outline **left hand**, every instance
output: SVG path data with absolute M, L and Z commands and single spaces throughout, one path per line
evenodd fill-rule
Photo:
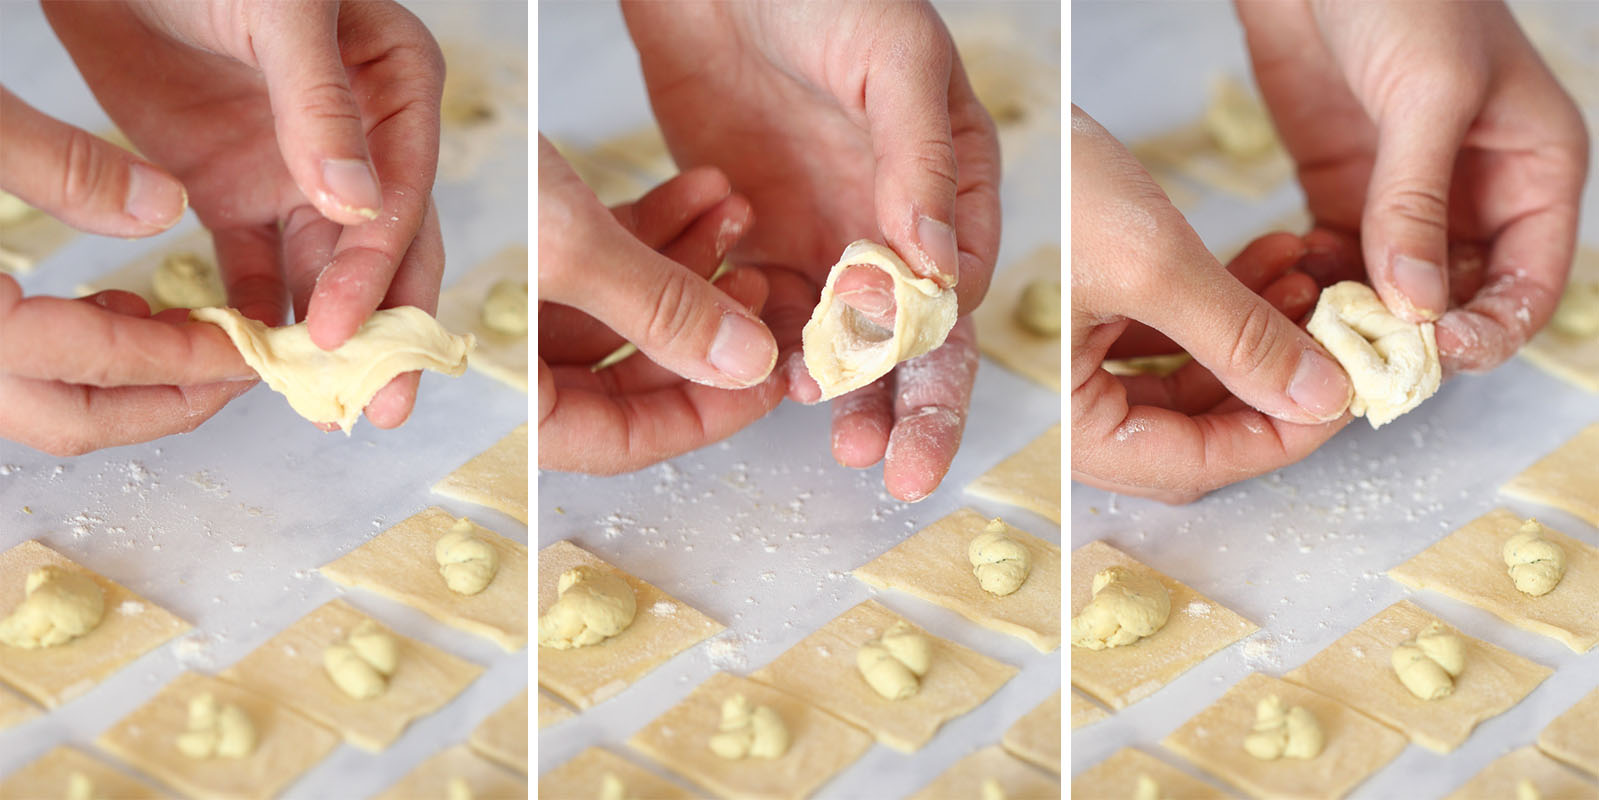
M 765 271 L 771 291 L 763 315 L 783 349 L 778 368 L 787 370 L 790 398 L 814 403 L 821 395 L 800 359 L 800 334 L 839 251 L 856 238 L 886 241 L 916 273 L 956 290 L 963 316 L 975 308 L 985 294 L 1000 241 L 999 156 L 995 127 L 971 90 L 948 32 L 927 3 L 866 4 L 849 2 L 796 4 L 725 3 L 705 0 L 681 3 L 624 2 L 623 11 L 639 53 L 657 119 L 680 167 L 713 164 L 728 174 L 734 190 L 750 198 L 758 223 L 732 254 L 738 262 L 757 265 Z M 959 445 L 978 358 L 970 321 L 961 321 L 942 348 L 903 365 L 875 384 L 841 398 L 834 405 L 832 453 L 840 463 L 861 469 L 885 460 L 884 481 L 889 493 L 905 501 L 926 498 L 941 482 Z M 854 279 L 850 304 L 879 319 L 892 310 L 891 296 L 881 291 L 887 277 L 868 270 Z

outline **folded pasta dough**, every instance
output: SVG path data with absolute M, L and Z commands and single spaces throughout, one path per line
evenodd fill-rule
M 466 370 L 467 355 L 475 346 L 474 336 L 452 334 L 421 308 L 407 306 L 377 310 L 344 345 L 326 352 L 311 341 L 307 322 L 272 329 L 229 308 L 213 307 L 192 310 L 189 318 L 219 326 L 229 337 L 247 364 L 274 390 L 284 395 L 294 410 L 306 419 L 320 423 L 337 423 L 348 435 L 370 399 L 396 375 L 424 368 L 457 377 Z
M 956 292 L 942 288 L 932 280 L 916 277 L 896 254 L 886 246 L 866 240 L 857 240 L 848 246 L 830 272 L 818 304 L 803 331 L 803 353 L 807 368 L 820 387 L 824 400 L 858 389 L 886 374 L 899 362 L 924 354 L 942 345 L 958 317 Z M 895 307 L 894 327 L 891 331 L 869 321 L 863 314 L 834 297 L 835 282 L 846 268 L 854 265 L 867 265 L 879 268 L 893 280 Z

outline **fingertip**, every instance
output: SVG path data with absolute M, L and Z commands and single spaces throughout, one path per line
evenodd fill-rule
M 129 164 L 128 186 L 124 203 L 124 211 L 140 223 L 154 228 L 156 232 L 167 230 L 180 221 L 187 207 L 187 193 L 181 182 L 165 172 L 145 163 L 136 161 Z
M 784 363 L 788 381 L 788 394 L 791 399 L 805 405 L 814 405 L 821 401 L 822 392 L 819 385 L 810 374 L 804 361 L 803 352 L 795 349 Z
M 409 372 L 396 377 L 373 397 L 365 409 L 365 415 L 374 426 L 384 430 L 398 428 L 406 422 L 413 411 L 421 372 Z

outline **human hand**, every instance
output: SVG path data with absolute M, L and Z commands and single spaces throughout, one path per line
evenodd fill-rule
M 330 3 L 313 0 L 211 4 L 153 0 L 139 3 L 53 3 L 44 7 L 48 18 L 103 107 L 140 151 L 183 183 L 202 222 L 211 229 L 229 302 L 247 316 L 275 325 L 283 321 L 286 295 L 318 346 L 329 350 L 343 343 L 378 308 L 411 304 L 433 312 L 443 268 L 442 242 L 429 196 L 436 166 L 443 64 L 438 48 L 421 22 L 394 2 Z M 419 373 L 400 375 L 372 399 L 366 415 L 379 428 L 401 425 L 413 406 Z
M 1290 270 L 1306 256 L 1305 242 L 1290 234 L 1276 234 L 1254 241 L 1224 270 L 1149 175 L 1111 135 L 1074 105 L 1072 112 L 1071 375 L 1072 478 L 1095 487 L 1172 502 L 1189 502 L 1218 487 L 1274 470 L 1303 458 L 1347 424 L 1351 387 L 1342 368 L 1293 322 L 1312 308 L 1318 291 L 1311 277 Z M 1168 376 L 1116 377 L 1102 368 L 1103 360 L 1178 351 L 1187 351 L 1195 360 Z
M 767 297 L 767 283 L 757 269 L 737 268 L 713 284 L 708 279 L 753 219 L 747 199 L 733 193 L 724 175 L 712 168 L 692 169 L 666 182 L 632 204 L 605 209 L 542 135 L 539 144 L 539 341 L 539 467 L 604 475 L 630 471 L 723 439 L 771 411 L 782 399 L 786 382 L 772 370 L 778 348 L 757 314 Z M 637 345 L 642 353 L 596 373 L 590 367 L 627 340 Z
M 1507 359 L 1552 316 L 1571 264 L 1590 141 L 1580 115 L 1500 2 L 1290 3 L 1239 0 L 1238 6 L 1261 91 L 1293 159 L 1319 229 L 1310 239 L 1315 254 L 1306 264 L 1322 284 L 1367 277 L 1394 313 L 1410 321 L 1437 320 L 1437 341 L 1445 370 L 1486 371 Z
M 763 314 L 781 345 L 790 398 L 815 403 L 821 394 L 800 359 L 800 331 L 815 306 L 827 273 L 843 246 L 858 238 L 886 241 L 918 275 L 955 288 L 963 315 L 974 309 L 986 291 L 999 243 L 999 154 L 993 123 L 974 96 L 948 34 L 932 7 L 924 3 L 741 4 L 708 2 L 666 4 L 624 1 L 623 11 L 640 56 L 656 116 L 676 160 L 683 166 L 710 164 L 720 167 L 762 220 L 733 252 L 739 262 L 760 266 L 772 289 Z M 961 323 L 941 352 L 907 363 L 878 383 L 835 402 L 831 451 L 840 463 L 863 469 L 885 459 L 884 481 L 891 494 L 905 500 L 921 499 L 937 488 L 958 446 L 975 371 L 976 353 L 970 323 Z M 893 319 L 887 276 L 865 267 L 839 279 L 840 299 L 881 321 Z

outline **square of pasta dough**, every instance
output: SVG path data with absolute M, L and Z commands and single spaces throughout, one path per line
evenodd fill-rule
M 1000 785 L 1004 800 L 1060 800 L 1061 787 L 1058 779 L 1034 768 L 1014 757 L 997 745 L 990 745 L 976 750 L 961 758 L 923 788 L 910 796 L 909 800 L 952 800 L 956 798 L 986 798 L 982 785 L 991 778 Z
M 981 351 L 1004 367 L 1057 392 L 1060 392 L 1061 335 L 1045 336 L 1028 330 L 1015 320 L 1015 310 L 1027 286 L 1038 280 L 1062 281 L 1061 250 L 1058 243 L 1039 247 L 1018 261 L 1012 262 L 996 271 L 984 303 L 973 313 Z
M 526 648 L 528 633 L 528 604 L 527 599 L 528 547 L 487 530 L 477 534 L 494 547 L 499 556 L 498 572 L 488 586 L 476 595 L 460 595 L 449 588 L 440 573 L 435 554 L 435 544 L 458 520 L 443 508 L 429 507 L 398 523 L 338 559 L 320 568 L 323 575 L 343 585 L 366 589 L 416 609 L 448 625 L 491 640 L 510 653 Z
M 107 290 L 126 291 L 140 296 L 149 304 L 152 314 L 170 307 L 157 296 L 153 287 L 153 279 L 156 272 L 166 258 L 181 253 L 190 254 L 209 265 L 216 280 L 211 289 L 225 294 L 217 264 L 213 239 L 208 230 L 202 228 L 160 248 L 148 251 L 121 267 L 75 287 L 76 294 L 83 296 Z
M 1484 610 L 1520 628 L 1557 639 L 1577 653 L 1587 652 L 1599 639 L 1599 549 L 1549 528 L 1546 538 L 1563 549 L 1568 565 L 1562 580 L 1549 592 L 1536 598 L 1517 590 L 1502 557 L 1502 547 L 1525 521 L 1506 509 L 1496 509 L 1470 522 L 1388 572 L 1389 576 L 1407 587 L 1434 591 Z
M 1516 749 L 1493 761 L 1453 792 L 1446 796 L 1443 800 L 1508 800 L 1521 797 L 1516 786 L 1524 779 L 1530 782 L 1542 800 L 1579 800 L 1599 798 L 1599 786 L 1542 753 L 1535 747 L 1528 745 Z
M 1407 735 L 1416 744 L 1447 755 L 1465 741 L 1478 723 L 1509 710 L 1541 683 L 1553 670 L 1445 626 L 1461 638 L 1465 646 L 1465 663 L 1450 695 L 1436 700 L 1422 700 L 1414 696 L 1399 679 L 1390 662 L 1393 649 L 1440 620 L 1407 600 L 1401 600 L 1350 631 L 1299 667 L 1285 674 L 1285 679 L 1335 699 Z
M 960 509 L 926 527 L 854 571 L 854 576 L 877 588 L 899 590 L 951 610 L 980 625 L 1023 639 L 1041 652 L 1052 652 L 1060 646 L 1060 619 L 1061 549 L 1057 546 L 1006 524 L 1006 535 L 1027 547 L 1032 557 L 1031 572 L 1018 590 L 1001 598 L 981 588 L 966 553 L 972 540 L 981 534 L 990 521 L 971 509 Z
M 1599 526 L 1599 465 L 1599 422 L 1582 429 L 1576 436 L 1517 475 L 1500 489 L 1504 494 L 1531 502 L 1550 506 L 1570 513 L 1592 525 Z
M 39 709 L 22 696 L 4 685 L 0 683 L 0 731 L 16 726 L 39 715 Z
M 162 688 L 155 696 L 100 734 L 96 744 L 129 765 L 188 796 L 205 800 L 212 798 L 273 798 L 338 747 L 339 735 L 262 695 L 221 679 L 187 671 Z M 175 744 L 176 737 L 187 730 L 189 701 L 204 693 L 212 693 L 219 705 L 236 704 L 249 718 L 257 733 L 256 749 L 243 758 L 192 759 L 179 751 Z
M 694 800 L 696 795 L 672 782 L 605 749 L 592 746 L 585 749 L 572 759 L 540 776 L 538 782 L 539 797 L 556 798 L 600 798 L 604 779 L 607 774 L 613 774 L 622 782 L 626 798 L 647 798 L 651 800 Z
M 968 494 L 1029 510 L 1059 524 L 1061 520 L 1061 425 L 1057 423 L 1037 438 L 981 475 L 964 489 Z
M 1059 775 L 1061 770 L 1061 690 L 1053 695 L 1017 720 L 1002 737 L 1001 744 L 1009 753 L 1025 761 Z
M 1583 770 L 1599 778 L 1599 736 L 1594 733 L 1599 730 L 1599 688 L 1590 692 L 1569 709 L 1563 712 L 1546 726 L 1537 739 L 1537 746 L 1545 753 L 1554 758 Z
M 1338 701 L 1291 683 L 1254 672 L 1233 686 L 1215 702 L 1169 735 L 1162 744 L 1205 772 L 1254 797 L 1278 800 L 1318 800 L 1341 797 L 1400 754 L 1407 744 L 1404 735 Z M 1271 761 L 1260 760 L 1244 751 L 1243 741 L 1255 723 L 1257 702 L 1270 694 L 1279 696 L 1287 707 L 1302 706 L 1314 715 L 1325 737 L 1324 751 L 1311 760 L 1284 758 Z
M 1228 794 L 1140 750 L 1125 746 L 1100 763 L 1080 773 L 1071 780 L 1072 796 L 1084 798 L 1136 798 L 1139 775 L 1147 775 L 1158 784 L 1160 798 L 1180 798 L 1184 800 L 1227 800 Z
M 529 471 L 528 424 L 523 423 L 486 450 L 471 459 L 435 484 L 431 489 L 436 494 L 501 511 L 525 524 L 528 520 L 528 483 Z
M 468 356 L 468 366 L 525 393 L 528 389 L 528 335 L 509 335 L 488 327 L 482 320 L 482 306 L 489 292 L 500 281 L 514 281 L 524 283 L 528 282 L 528 251 L 526 245 L 514 245 L 504 249 L 472 269 L 440 294 L 436 317 L 450 332 L 469 333 L 476 337 L 477 346 Z
M 485 718 L 473 731 L 468 740 L 468 745 L 479 754 L 490 760 L 517 771 L 525 776 L 528 771 L 528 690 L 524 690 L 521 694 Z
M 764 798 L 768 800 L 784 800 L 808 797 L 837 773 L 860 758 L 872 745 L 871 735 L 790 694 L 751 680 L 718 672 L 694 689 L 681 701 L 632 735 L 627 744 L 672 771 L 721 798 Z M 789 748 L 777 759 L 725 759 L 711 752 L 707 740 L 719 730 L 723 700 L 742 693 L 752 708 L 767 705 L 781 718 L 790 736 Z
M 1073 730 L 1101 721 L 1109 716 L 1108 712 L 1092 701 L 1075 691 L 1071 691 L 1070 698 L 1071 726 Z
M 470 800 L 527 800 L 528 789 L 525 779 L 480 757 L 465 745 L 454 745 L 439 752 L 425 760 L 392 786 L 372 799 L 375 800 L 413 800 L 454 798 L 449 785 L 455 778 L 465 782 Z
M 1539 368 L 1567 382 L 1591 392 L 1599 393 L 1599 336 L 1581 337 L 1567 333 L 1551 325 L 1538 332 L 1518 353 Z M 1581 282 L 1599 282 L 1599 249 L 1582 246 L 1576 255 L 1567 284 L 1568 292 Z
M 1171 612 L 1166 624 L 1152 635 L 1129 645 L 1098 650 L 1073 647 L 1070 660 L 1072 685 L 1116 711 L 1147 697 L 1209 657 L 1259 629 L 1256 625 L 1180 582 L 1141 563 L 1103 541 L 1094 541 L 1073 552 L 1071 559 L 1071 614 L 1075 618 L 1091 599 L 1094 574 L 1112 566 L 1122 566 L 1157 578 L 1169 593 Z
M 541 690 L 538 694 L 538 726 L 540 730 L 567 720 L 575 716 L 575 712 L 563 703 L 548 696 Z
M 0 554 L 0 618 L 7 616 L 24 600 L 27 574 L 37 567 L 52 565 L 79 572 L 93 579 L 104 594 L 105 606 L 102 621 L 88 633 L 58 646 L 26 649 L 0 644 L 0 679 L 50 710 L 88 691 L 119 670 L 190 628 L 189 624 L 115 582 L 76 563 L 39 542 L 30 539 Z
M 69 788 L 72 775 L 77 772 L 89 780 L 92 798 L 114 798 L 118 800 L 161 800 L 167 796 L 154 787 L 74 748 L 62 745 L 56 747 L 34 761 L 0 780 L 0 797 L 9 800 L 41 800 L 70 797 Z
M 879 742 L 905 753 L 914 752 L 926 744 L 943 724 L 978 707 L 1018 672 L 1017 668 L 918 629 L 931 642 L 931 662 L 915 693 L 900 700 L 886 700 L 867 683 L 855 663 L 858 647 L 881 636 L 890 627 L 904 618 L 869 598 L 821 627 L 751 675 L 752 679 L 776 687 L 873 734 Z
M 724 626 L 646 582 L 615 567 L 564 539 L 540 551 L 538 561 L 538 609 L 541 617 L 557 599 L 560 574 L 573 567 L 586 565 L 609 571 L 623 578 L 634 591 L 637 611 L 633 621 L 624 631 L 595 645 L 567 649 L 539 648 L 537 661 L 539 685 L 582 710 L 614 696 L 668 660 L 724 629 Z
M 336 685 L 323 667 L 323 652 L 328 646 L 344 642 L 355 627 L 371 618 L 337 598 L 321 606 L 276 635 L 221 673 L 221 677 L 267 696 L 342 735 L 350 744 L 370 752 L 381 752 L 394 742 L 414 720 L 427 716 L 446 705 L 482 673 L 482 667 L 382 627 L 396 641 L 398 657 L 395 671 L 382 694 L 364 700 L 351 697 Z
M 78 235 L 77 231 L 49 214 L 34 209 L 22 218 L 8 222 L 0 222 L 0 273 L 30 274 L 41 263 Z

